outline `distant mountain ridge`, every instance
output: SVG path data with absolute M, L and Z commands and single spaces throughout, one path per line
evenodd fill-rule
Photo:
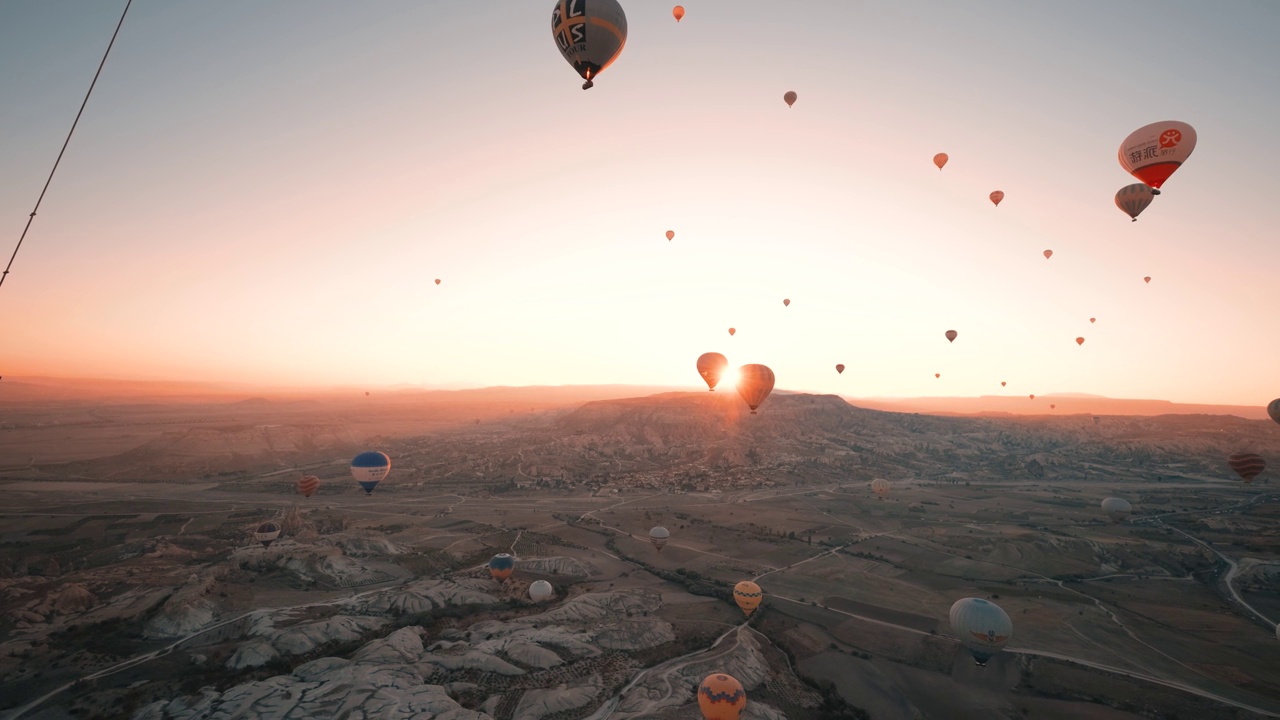
M 1096 415 L 1149 416 L 1176 414 L 1181 415 L 1227 415 L 1257 420 L 1268 419 L 1264 402 L 1254 406 L 1177 403 L 1165 400 L 1111 398 L 1103 396 L 1073 393 L 1036 394 L 1034 400 L 1027 396 L 989 395 L 975 397 L 866 398 L 844 397 L 850 402 L 860 407 L 889 411 L 942 415 L 990 416 L 1025 415 L 1067 415 L 1084 413 Z

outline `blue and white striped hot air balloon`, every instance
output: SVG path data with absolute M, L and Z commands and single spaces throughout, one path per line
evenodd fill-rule
M 981 598 L 969 597 L 956 601 L 951 608 L 949 616 L 951 627 L 974 658 L 977 665 L 985 666 L 989 659 L 1001 650 L 1012 635 L 1012 622 L 1004 610 L 994 603 Z
M 352 460 L 351 469 L 352 474 L 367 495 L 371 494 L 380 481 L 388 475 L 390 468 L 390 459 L 384 452 L 368 451 L 358 455 Z

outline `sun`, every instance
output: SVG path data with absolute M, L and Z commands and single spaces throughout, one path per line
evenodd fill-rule
M 725 369 L 717 386 L 726 388 L 735 389 L 740 377 L 740 368 L 736 367 L 730 367 Z

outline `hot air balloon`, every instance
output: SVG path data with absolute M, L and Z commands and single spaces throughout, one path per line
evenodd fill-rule
M 954 330 L 949 330 L 944 333 L 946 338 L 950 342 L 954 341 L 959 334 Z
M 1128 517 L 1132 511 L 1132 506 L 1128 501 L 1118 498 L 1110 497 L 1105 499 L 1101 503 L 1101 507 L 1103 511 L 1112 522 L 1118 524 Z
M 1274 399 L 1267 407 L 1267 411 L 1269 415 L 1276 423 L 1280 423 L 1280 399 Z
M 935 373 L 935 378 L 940 378 L 940 373 Z
M 784 100 L 789 107 L 793 106 L 796 101 L 798 97 L 794 91 L 787 91 L 784 95 Z
M 676 5 L 673 9 L 673 15 L 675 19 L 679 22 L 683 17 L 685 13 L 684 7 L 680 5 Z
M 1035 399 L 1035 395 L 1030 393 L 1029 398 L 1033 400 Z
M 1266 461 L 1262 456 L 1255 453 L 1236 453 L 1229 456 L 1228 461 L 1229 466 L 1243 479 L 1246 484 L 1250 483 L 1252 479 L 1264 471 L 1266 467 Z
M 263 547 L 267 547 L 280 535 L 281 529 L 277 523 L 272 521 L 261 523 L 252 535 L 254 540 L 261 543 Z
M 990 193 L 989 197 L 993 204 L 998 207 L 999 203 L 1003 200 L 1004 196 L 1003 191 L 997 190 Z
M 617 0 L 557 0 L 553 9 L 552 25 L 553 37 L 562 55 L 586 82 L 582 85 L 584 90 L 592 88 L 594 78 L 616 60 L 625 45 L 627 34 L 627 23 L 624 11 Z
M 947 153 L 939 153 L 934 156 L 933 161 L 937 168 L 941 171 L 948 161 L 949 157 Z
M 673 240 L 675 234 L 673 230 L 668 230 L 665 234 L 667 239 L 670 241 Z
M 1043 251 L 1044 258 L 1049 259 L 1053 255 L 1053 251 L 1051 249 L 1047 249 Z
M 669 532 L 665 527 L 659 526 L 655 526 L 649 531 L 650 542 L 654 545 L 659 553 L 667 542 L 670 536 Z
M 699 373 L 707 384 L 710 392 L 714 390 L 728 366 L 728 361 L 721 353 L 709 352 L 699 356 L 696 365 Z
M 757 414 L 756 410 L 762 404 L 772 391 L 775 381 L 774 373 L 767 366 L 760 364 L 751 364 L 740 367 L 737 385 L 737 390 L 739 394 L 751 410 L 751 414 Z
M 1197 137 L 1194 128 L 1188 124 L 1177 121 L 1163 121 L 1142 127 L 1130 134 L 1122 143 L 1118 151 L 1118 160 L 1125 170 L 1150 187 L 1157 189 L 1185 162 L 1196 146 Z
M 740 682 L 731 676 L 721 673 L 713 673 L 705 678 L 698 690 L 698 702 L 705 720 L 738 720 L 741 712 L 746 707 L 746 694 Z
M 788 299 L 784 299 L 783 301 L 784 307 L 785 307 L 789 306 L 790 302 L 790 300 Z
M 1006 386 L 1006 381 L 1001 381 L 1001 386 L 1004 387 Z
M 1151 276 L 1145 276 L 1144 279 L 1144 283 L 1148 283 L 1152 280 Z
M 1052 404 L 1051 402 L 1050 406 L 1051 410 L 1054 409 L 1056 409 L 1056 404 Z
M 554 591 L 550 583 L 544 580 L 538 580 L 531 584 L 529 590 L 529 596 L 535 602 L 542 602 L 551 598 L 554 596 Z
M 1091 317 L 1089 320 L 1091 324 L 1095 323 L 1096 322 L 1096 318 L 1095 317 Z
M 311 475 L 307 475 L 300 478 L 297 482 L 297 488 L 298 492 L 309 498 L 317 490 L 321 483 L 318 477 Z
M 506 580 L 512 573 L 514 569 L 514 559 L 509 553 L 500 553 L 492 557 L 488 564 L 488 567 L 492 578 L 500 582 Z
M 970 597 L 956 601 L 951 608 L 949 616 L 951 627 L 974 658 L 977 665 L 985 666 L 989 659 L 1002 649 L 1012 634 L 1012 623 L 1007 614 L 997 605 L 985 599 Z
M 386 454 L 374 451 L 368 451 L 358 455 L 351 461 L 351 473 L 368 496 L 380 482 L 388 475 L 390 468 L 390 460 Z
M 1086 339 L 1082 337 L 1078 337 L 1074 340 L 1077 342 L 1078 346 L 1082 345 L 1085 340 Z
M 839 374 L 842 374 L 845 368 L 845 364 L 836 364 L 835 368 Z M 1277 422 L 1280 422 L 1280 419 L 1278 419 Z
M 741 581 L 735 585 L 733 592 L 734 599 L 736 603 L 744 612 L 745 616 L 750 616 L 753 612 L 760 604 L 762 600 L 762 591 L 759 585 L 751 581 Z
M 434 282 L 436 285 L 440 285 L 441 284 L 441 280 L 438 278 L 434 280 Z
M 1160 192 L 1143 183 L 1136 183 L 1121 188 L 1115 195 L 1115 205 L 1130 216 L 1132 222 L 1136 222 L 1137 218 Z
M 886 480 L 878 478 L 872 481 L 870 486 L 874 494 L 881 500 L 889 494 L 890 488 L 890 483 Z
M 733 327 L 729 327 L 728 331 L 731 336 L 735 335 L 736 331 L 737 330 Z

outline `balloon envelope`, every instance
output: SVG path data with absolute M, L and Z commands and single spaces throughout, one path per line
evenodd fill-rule
M 939 153 L 934 156 L 933 161 L 937 168 L 941 171 L 948 161 L 949 157 L 947 153 Z
M 1078 337 L 1074 340 L 1077 342 L 1078 346 L 1083 344 L 1086 338 L 1082 337 Z
M 1001 190 L 997 190 L 990 193 L 989 197 L 993 204 L 997 206 L 1003 199 L 1005 194 Z
M 351 473 L 367 494 L 371 494 L 378 483 L 388 475 L 390 467 L 389 457 L 384 453 L 373 451 L 369 451 L 356 455 L 351 464 Z
M 997 605 L 985 599 L 969 597 L 956 601 L 951 608 L 949 615 L 951 627 L 974 658 L 977 664 L 982 666 L 1005 645 L 1012 634 L 1012 623 L 1007 614 Z
M 1049 259 L 1053 255 L 1053 251 L 1049 249 L 1047 249 L 1043 251 L 1044 258 Z
M 1274 399 L 1267 407 L 1267 411 L 1269 415 L 1276 423 L 1280 423 L 1280 399 Z
M 1115 194 L 1115 202 L 1116 206 L 1130 216 L 1135 223 L 1137 218 L 1160 192 L 1143 183 L 1135 183 L 1122 188 Z
M 873 492 L 878 498 L 882 499 L 888 495 L 890 490 L 890 484 L 887 480 L 876 478 L 871 483 L 871 488 Z
M 1144 282 L 1149 284 L 1152 278 L 1150 276 L 1146 276 L 1145 278 L 1144 276 Z
M 507 579 L 512 573 L 514 569 L 514 559 L 509 553 L 500 553 L 492 557 L 488 564 L 489 570 L 493 578 L 500 581 Z
M 789 306 L 790 302 L 790 300 L 788 299 L 784 299 L 783 301 L 784 307 Z
M 264 547 L 268 547 L 280 534 L 281 530 L 279 524 L 269 521 L 259 525 L 253 535 L 253 539 L 261 543 Z
M 751 364 L 740 367 L 737 385 L 738 393 L 751 409 L 751 414 L 756 414 L 757 409 L 769 395 L 774 387 L 775 379 L 774 373 L 766 366 L 759 364 Z
M 1102 500 L 1101 507 L 1104 513 L 1115 523 L 1119 523 L 1129 516 L 1132 511 L 1132 506 L 1128 501 L 1118 498 L 1110 497 Z
M 728 361 L 721 353 L 709 352 L 701 355 L 697 360 L 697 370 L 708 386 L 709 390 L 713 391 L 728 367 Z
M 1118 160 L 1125 170 L 1150 187 L 1158 189 L 1187 159 L 1196 146 L 1197 138 L 1195 130 L 1187 123 L 1176 121 L 1163 121 L 1144 126 L 1130 134 L 1122 143 L 1118 151 Z
M 665 234 L 667 239 L 670 241 L 673 240 L 675 234 L 673 230 L 668 230 Z
M 673 9 L 673 15 L 675 19 L 679 22 L 683 17 L 685 15 L 685 11 L 684 7 L 680 5 L 676 5 Z
M 1229 456 L 1228 464 L 1246 483 L 1250 483 L 1252 479 L 1265 470 L 1266 462 L 1262 456 L 1255 453 L 1236 453 Z
M 544 580 L 538 580 L 531 584 L 529 591 L 530 598 L 536 602 L 541 602 L 549 599 L 554 596 L 554 591 L 550 583 Z
M 737 330 L 733 327 L 729 327 L 728 331 L 731 336 L 735 335 L 736 331 Z
M 1096 318 L 1092 317 L 1089 320 L 1091 324 L 1096 322 Z
M 586 82 L 582 89 L 592 88 L 594 78 L 616 60 L 625 45 L 627 34 L 627 21 L 623 9 L 616 0 L 557 0 L 553 9 L 552 25 L 553 37 L 562 56 Z
M 737 720 L 746 704 L 746 694 L 740 682 L 731 676 L 721 673 L 713 673 L 705 678 L 698 688 L 698 703 L 705 720 Z
M 318 477 L 311 475 L 307 475 L 300 478 L 297 482 L 297 486 L 298 492 L 309 498 L 317 490 L 321 483 Z
M 945 336 L 949 342 L 953 342 L 958 335 L 957 331 L 953 330 L 947 330 Z
M 670 536 L 669 532 L 665 527 L 659 526 L 655 526 L 650 530 L 649 535 L 651 542 L 659 552 L 665 545 Z
M 835 368 L 839 374 L 842 374 L 845 368 L 845 364 L 836 364 Z M 1277 422 L 1280 422 L 1280 420 L 1277 420 Z
M 441 280 L 437 278 L 437 279 L 433 280 L 436 285 L 440 285 L 441 284 Z
M 784 95 L 784 100 L 789 107 L 794 105 L 798 97 L 794 91 L 787 91 Z
M 755 609 L 759 606 L 762 600 L 762 591 L 759 585 L 751 581 L 741 581 L 735 585 L 733 592 L 734 599 L 737 605 L 743 610 L 745 615 L 750 616 Z

